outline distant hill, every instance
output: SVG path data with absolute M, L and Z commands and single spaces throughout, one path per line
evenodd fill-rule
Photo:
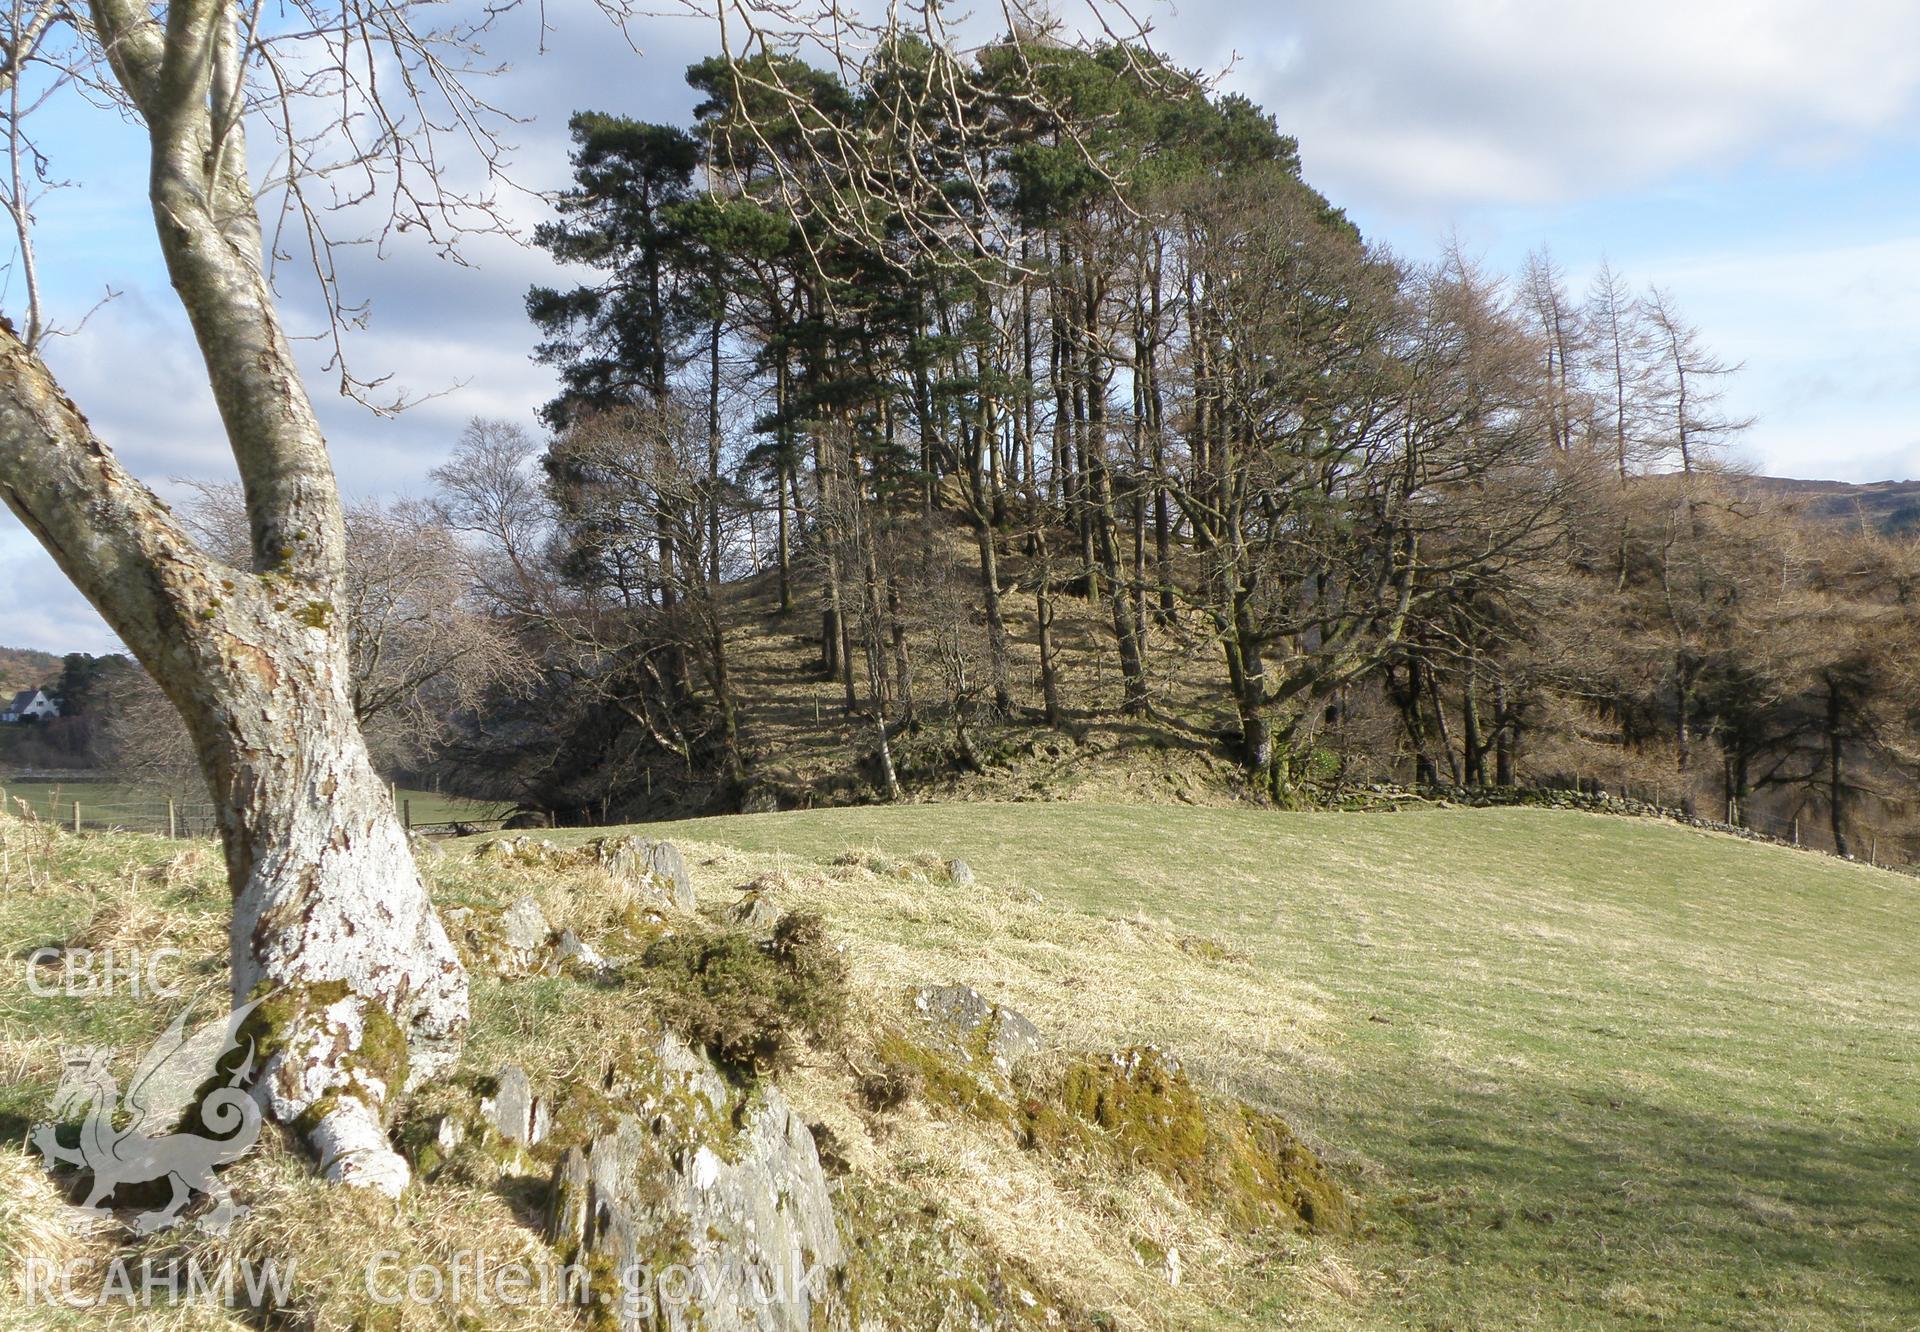
M 62 659 L 52 654 L 28 649 L 0 648 L 0 693 L 8 694 L 23 689 L 48 684 L 60 674 Z
M 1822 522 L 1856 524 L 1863 522 L 1885 533 L 1920 533 L 1920 480 L 1890 481 L 1856 484 L 1834 481 L 1755 476 L 1744 482 L 1758 492 L 1797 502 L 1806 517 Z

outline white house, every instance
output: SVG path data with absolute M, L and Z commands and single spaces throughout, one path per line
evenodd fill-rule
M 59 706 L 42 689 L 31 689 L 18 692 L 0 713 L 0 723 L 13 724 L 29 719 L 41 719 L 59 716 Z

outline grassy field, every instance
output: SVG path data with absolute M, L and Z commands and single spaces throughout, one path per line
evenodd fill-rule
M 400 788 L 395 795 L 410 811 L 412 821 L 417 824 L 463 821 L 486 821 L 502 819 L 513 811 L 511 802 L 490 802 L 408 788 Z
M 1525 810 L 1290 816 L 1250 811 L 1018 805 L 842 810 L 688 821 L 644 830 L 810 870 L 850 846 L 964 856 L 980 874 L 987 910 L 964 910 L 951 887 L 860 897 L 821 889 L 835 927 L 900 978 L 964 978 L 1026 1010 L 1057 1040 L 1097 1047 L 1150 1038 L 1173 1047 L 1206 1077 L 1280 1110 L 1338 1164 L 1364 1204 L 1368 1233 L 1320 1257 L 1340 1298 L 1269 1305 L 1270 1321 L 1356 1327 L 1919 1328 L 1920 1312 L 1920 883 L 1820 857 L 1647 822 Z M 1044 918 L 1064 911 L 1096 917 L 1119 944 L 1161 926 L 1208 936 L 1245 955 L 1251 975 L 1214 977 L 1171 962 L 1154 975 L 1132 947 L 1065 946 Z M 996 906 L 1013 886 L 1042 894 L 1043 911 Z
M 0 783 L 9 801 L 23 800 L 37 818 L 62 823 L 71 820 L 73 803 L 80 802 L 84 824 L 90 827 L 119 827 L 134 831 L 164 831 L 169 790 L 161 786 L 129 782 L 99 781 L 63 782 L 52 778 Z M 409 807 L 415 824 L 497 820 L 512 811 L 511 803 L 480 801 L 418 789 L 398 788 L 395 797 Z M 195 831 L 211 827 L 212 807 L 202 790 L 184 794 L 175 792 L 179 819 L 193 818 Z
M 1110 1051 L 1149 1041 L 1172 1049 L 1199 1082 L 1279 1111 L 1331 1164 L 1360 1209 L 1358 1233 L 1250 1240 L 1137 1171 L 1025 1151 L 1005 1129 L 916 1103 L 880 1116 L 863 1109 L 841 1054 L 807 1060 L 782 1083 L 804 1121 L 826 1125 L 859 1185 L 1044 1276 L 1056 1296 L 1123 1329 L 1920 1329 L 1920 884 L 1902 876 L 1658 823 L 1533 810 L 1287 816 L 1250 810 L 1023 804 L 847 809 L 648 825 L 686 852 L 710 927 L 750 880 L 787 908 L 818 909 L 846 948 L 867 1014 L 898 1021 L 906 985 L 962 980 L 1028 1014 L 1060 1052 Z M 176 947 L 188 988 L 223 988 L 227 895 L 213 844 L 56 832 L 0 819 L 0 952 L 15 959 L 52 940 L 98 949 Z M 299 1255 L 311 1275 L 290 1325 L 360 1326 L 350 1295 L 367 1246 L 419 1254 L 536 1244 L 522 1193 L 443 1180 L 412 1191 L 398 1208 L 328 1191 L 284 1148 L 235 1166 L 232 1185 L 253 1209 L 233 1251 Z M 76 1000 L 32 994 L 14 972 L 0 990 L 0 1258 L 50 1244 L 59 1200 L 22 1144 L 77 1041 L 138 1053 L 173 1012 L 120 993 Z M 498 977 L 477 969 L 467 1075 L 523 1064 L 538 1087 L 562 1085 L 634 1019 L 628 992 L 588 976 Z M 605 881 L 483 859 L 473 838 L 428 847 L 422 861 L 442 905 L 498 908 L 524 894 L 599 947 L 617 948 L 624 906 Z M 149 1326 L 143 1314 L 73 1313 L 11 1306 L 0 1280 L 0 1326 Z M 473 1308 L 430 1312 L 404 1326 L 514 1330 L 535 1325 Z M 239 1328 L 247 1321 L 211 1310 L 164 1326 Z M 979 878 L 960 888 L 936 868 L 957 854 Z M 1182 1254 L 1180 1285 L 1141 1254 Z

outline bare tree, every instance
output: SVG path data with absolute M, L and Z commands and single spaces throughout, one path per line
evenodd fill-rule
M 303 250 L 328 307 L 338 387 L 359 397 L 380 387 L 348 372 L 342 339 L 362 314 L 342 290 L 338 245 L 407 231 L 450 253 L 471 231 L 507 229 L 486 195 L 501 167 L 500 114 L 473 91 L 487 32 L 513 4 L 483 5 L 464 18 L 414 0 L 157 0 L 23 0 L 0 13 L 0 114 L 11 171 L 4 197 L 28 277 L 25 325 L 0 329 L 0 497 L 51 553 L 179 709 L 217 805 L 234 899 L 230 969 L 235 1000 L 276 994 L 257 1089 L 275 1119 L 300 1126 L 332 1178 L 399 1193 L 410 1172 L 385 1139 L 383 1116 L 400 1088 L 452 1066 L 469 1023 L 466 976 L 434 912 L 355 716 L 345 514 L 324 437 L 277 303 L 271 264 Z M 39 351 L 48 329 L 33 268 L 30 172 L 44 159 L 27 120 L 45 98 L 73 85 L 142 126 L 152 152 L 148 188 L 159 247 L 189 322 L 244 490 L 249 545 L 239 565 L 212 553 L 125 467 L 55 380 Z M 958 68 L 936 4 L 862 20 L 834 4 L 757 6 L 719 0 L 684 7 L 715 19 L 728 58 L 813 44 L 859 64 L 900 40 L 904 13 L 940 48 L 936 79 Z M 913 205 L 938 202 L 937 185 L 888 179 L 885 139 L 831 126 L 807 147 L 865 192 Z M 964 218 L 934 206 L 918 242 L 941 248 Z M 260 189 L 251 175 L 248 137 L 263 132 L 277 141 Z M 478 154 L 480 193 L 461 193 L 450 170 L 459 154 Z M 640 12 L 623 0 L 597 5 L 623 23 Z M 853 199 L 847 218 L 885 212 Z M 1009 29 L 1030 31 L 1019 12 L 1008 10 Z
M 343 515 L 347 542 L 353 554 L 345 576 L 343 605 L 347 626 L 354 712 L 382 769 L 429 757 L 444 737 L 449 713 L 474 707 L 490 690 L 510 686 L 527 672 L 528 661 L 506 617 L 489 604 L 477 603 L 472 555 L 435 507 L 412 500 L 352 505 Z M 246 563 L 248 536 L 245 497 L 236 485 L 199 483 L 194 501 L 183 509 L 184 521 L 204 548 L 231 565 Z
M 1521 280 L 1523 304 L 1532 317 L 1541 348 L 1542 395 L 1553 446 L 1563 452 L 1572 448 L 1575 421 L 1586 419 L 1589 413 L 1582 400 L 1585 378 L 1585 332 L 1581 313 L 1568 296 L 1560 269 L 1548 253 L 1541 251 L 1528 255 Z
M 436 517 L 449 530 L 467 539 L 473 581 L 495 608 L 518 617 L 531 615 L 554 594 L 544 568 L 544 549 L 552 534 L 553 509 L 535 473 L 540 447 L 518 424 L 477 418 L 469 422 L 450 457 L 430 474 L 437 487 L 432 503 Z
M 46 323 L 33 311 L 24 330 L 0 329 L 0 494 L 140 660 L 182 715 L 215 801 L 234 893 L 230 979 L 236 1001 L 274 994 L 257 1089 L 273 1117 L 302 1126 L 331 1178 L 399 1192 L 410 1173 L 384 1136 L 384 1111 L 402 1086 L 451 1066 L 468 1025 L 467 978 L 432 908 L 385 787 L 373 769 L 355 714 L 346 600 L 349 582 L 344 513 L 323 437 L 276 303 L 245 141 L 260 122 L 284 128 L 280 176 L 291 215 L 312 221 L 306 190 L 344 136 L 300 136 L 297 96 L 358 98 L 342 115 L 396 122 L 354 70 L 393 57 L 467 114 L 439 50 L 449 34 L 416 32 L 406 5 L 349 1 L 329 16 L 308 5 L 268 21 L 264 6 L 183 0 L 157 8 L 127 0 L 96 0 L 81 10 L 52 5 L 28 18 L 66 35 L 39 39 L 45 78 L 17 60 L 30 34 L 11 11 L 11 91 L 78 78 L 109 94 L 143 125 L 152 151 L 149 189 L 161 253 L 188 318 L 244 489 L 250 543 L 244 567 L 218 559 L 123 465 L 58 385 L 36 348 Z M 432 132 L 380 136 L 377 147 L 332 158 L 368 173 L 385 167 L 400 216 L 435 211 Z M 343 49 L 335 74 L 302 75 L 294 57 L 315 44 Z M 321 282 L 334 292 L 328 246 L 313 248 Z
M 1643 460 L 1649 344 L 1642 311 L 1622 276 L 1604 261 L 1590 284 L 1583 320 L 1589 335 L 1587 350 L 1597 406 L 1592 441 L 1612 453 L 1618 475 L 1623 481 Z
M 1651 396 L 1658 415 L 1661 444 L 1669 457 L 1677 458 L 1681 472 L 1691 474 L 1702 461 L 1723 451 L 1732 438 L 1752 425 L 1752 418 L 1730 418 L 1720 410 L 1726 379 L 1742 367 L 1718 359 L 1704 344 L 1698 329 L 1682 317 L 1669 291 L 1653 286 L 1642 302 L 1654 359 Z

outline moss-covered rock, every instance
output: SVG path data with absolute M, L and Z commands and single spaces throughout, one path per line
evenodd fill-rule
M 1103 1324 L 1059 1294 L 1045 1272 L 1000 1249 L 942 1210 L 889 1185 L 854 1176 L 844 1183 L 839 1196 L 847 1238 L 847 1262 L 834 1281 L 853 1327 L 914 1329 L 926 1332 L 981 1332 L 986 1329 L 1056 1329 L 1060 1332 L 1089 1332 Z
M 1245 1229 L 1303 1225 L 1320 1232 L 1341 1232 L 1350 1225 L 1347 1200 L 1316 1155 L 1277 1117 L 1235 1100 L 1209 1095 L 1195 1088 L 1177 1062 L 1153 1047 L 1137 1047 L 1111 1056 L 1083 1060 L 1066 1071 L 1054 1103 L 1033 1096 L 1021 1106 L 1028 1143 L 1042 1149 L 1069 1143 L 1128 1161 L 1160 1175 L 1197 1205 L 1215 1210 L 1231 1223 Z
M 857 1089 L 869 1109 L 882 1114 L 913 1097 L 935 1111 L 1003 1128 L 1030 1149 L 1053 1155 L 1103 1158 L 1122 1168 L 1151 1170 L 1191 1202 L 1244 1231 L 1306 1228 L 1319 1232 L 1342 1232 L 1351 1225 L 1348 1200 L 1315 1154 L 1279 1118 L 1240 1101 L 1197 1089 L 1173 1057 L 1153 1047 L 1136 1047 L 1113 1055 L 1084 1057 L 1038 1082 L 1012 1079 L 987 1053 L 964 1042 L 925 1038 L 926 1028 L 885 1027 L 872 1039 Z
M 836 1294 L 845 1252 L 830 1190 L 811 1131 L 771 1085 L 737 1093 L 686 1045 L 670 1037 L 633 1062 L 622 1075 L 646 1086 L 571 1088 L 547 1141 L 568 1144 L 555 1159 L 548 1197 L 547 1234 L 561 1256 L 592 1274 L 583 1296 L 597 1324 L 623 1329 L 761 1329 L 788 1332 L 847 1326 Z M 584 1132 L 576 1113 L 591 1118 L 611 1113 L 611 1122 Z
M 637 962 L 619 969 L 619 979 L 645 991 L 665 1022 L 708 1051 L 733 1078 L 746 1082 L 792 1065 L 803 1041 L 831 1042 L 843 1031 L 849 1004 L 845 961 L 817 917 L 792 912 L 779 921 L 770 940 L 761 943 L 739 930 L 688 930 L 659 937 Z

